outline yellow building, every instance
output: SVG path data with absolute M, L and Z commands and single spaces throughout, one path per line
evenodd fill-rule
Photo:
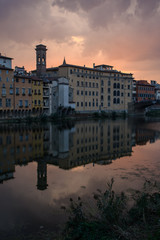
M 33 113 L 42 113 L 43 109 L 43 80 L 36 77 L 32 77 L 32 109 Z
M 7 67 L 0 65 L 0 116 L 9 117 L 12 115 L 14 103 L 13 92 L 13 69 L 11 69 Z
M 27 116 L 30 112 L 31 114 L 32 108 L 32 82 L 30 77 L 28 76 L 18 75 L 14 75 L 14 104 L 15 116 Z

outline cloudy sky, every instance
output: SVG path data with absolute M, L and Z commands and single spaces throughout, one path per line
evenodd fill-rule
M 47 67 L 56 66 L 60 65 L 63 61 L 64 55 L 66 58 L 66 62 L 71 64 L 91 66 L 94 64 L 104 64 L 113 65 L 115 69 L 133 73 L 136 79 L 156 80 L 160 83 L 160 0 L 0 0 L 0 52 L 14 58 L 13 65 L 24 66 L 28 70 L 35 69 L 35 46 L 40 43 L 47 45 Z

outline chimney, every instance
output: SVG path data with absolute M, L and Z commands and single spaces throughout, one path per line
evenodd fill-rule
M 95 68 L 95 63 L 93 63 L 93 68 Z

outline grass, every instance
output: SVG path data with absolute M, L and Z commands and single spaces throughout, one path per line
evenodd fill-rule
M 69 218 L 64 231 L 62 239 L 67 240 L 74 240 L 78 239 L 85 240 L 115 240 L 119 239 L 128 240 L 138 240 L 142 239 L 151 240 L 160 240 L 160 192 L 156 185 L 148 181 L 145 182 L 142 191 L 135 191 L 133 195 L 129 197 L 122 192 L 120 194 L 116 194 L 113 190 L 113 178 L 110 183 L 107 184 L 107 190 L 102 193 L 99 189 L 94 195 L 94 199 L 95 205 L 91 207 L 86 208 L 86 204 L 79 197 L 77 201 L 70 199 Z M 132 202 L 132 206 L 128 203 Z

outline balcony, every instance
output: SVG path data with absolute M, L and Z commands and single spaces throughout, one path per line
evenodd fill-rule
M 6 97 L 6 93 L 2 93 L 2 97 Z
M 23 108 L 23 105 L 20 105 L 19 108 Z

